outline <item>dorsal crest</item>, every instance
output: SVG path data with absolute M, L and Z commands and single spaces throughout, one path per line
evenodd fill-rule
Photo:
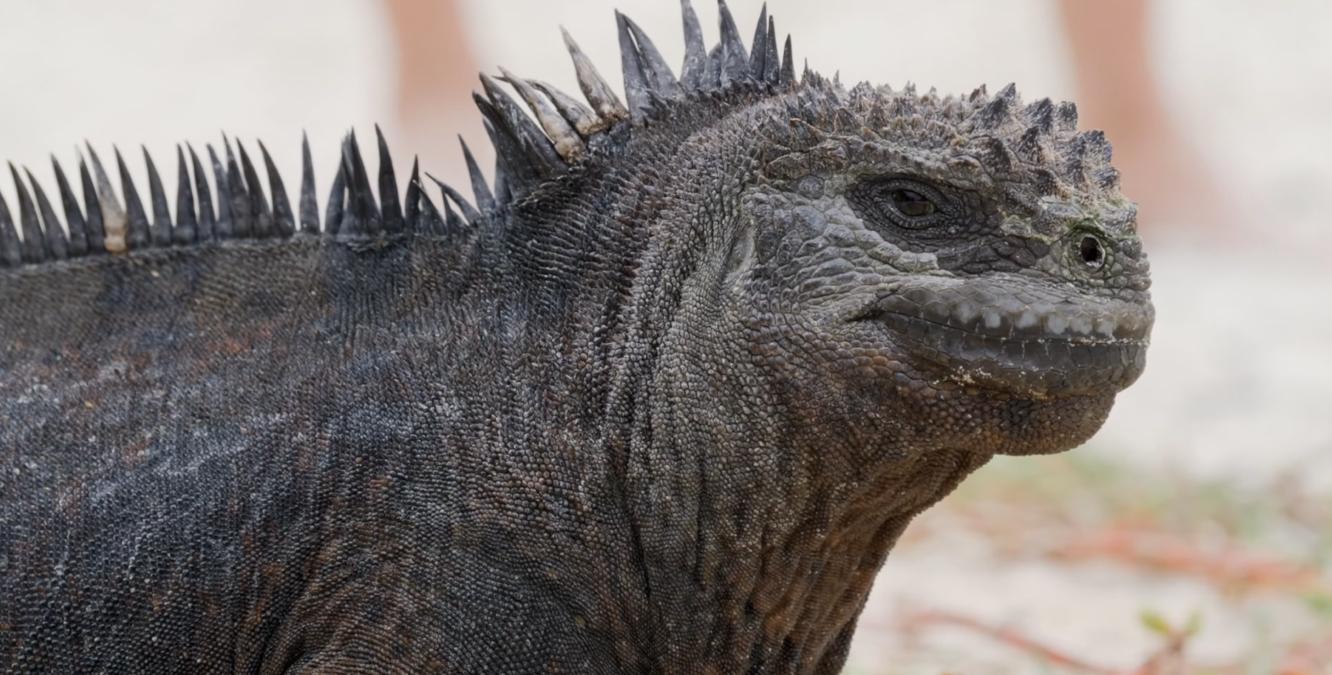
M 1044 163 L 1053 144 L 1074 149 L 1050 160 L 1060 175 L 1109 187 L 1115 180 L 1104 137 L 1085 132 L 1074 137 L 1076 110 L 1070 105 L 1039 101 L 1023 109 L 1011 84 L 991 98 L 982 86 L 967 100 L 917 96 L 912 85 L 885 103 L 864 86 L 845 93 L 836 78 L 824 78 L 806 66 L 797 80 L 790 36 L 779 50 L 776 22 L 763 6 L 748 49 L 725 0 L 719 0 L 719 41 L 709 50 L 691 0 L 681 0 L 685 55 L 678 77 L 646 32 L 626 15 L 615 13 L 624 78 L 623 100 L 565 29 L 561 29 L 583 100 L 541 81 L 522 78 L 503 69 L 497 78 L 482 73 L 475 101 L 496 154 L 493 182 L 488 182 L 465 143 L 461 150 L 468 169 L 471 197 L 437 179 L 439 205 L 432 201 L 415 161 L 402 194 L 386 142 L 376 126 L 378 170 L 372 179 L 354 132 L 345 138 L 322 210 L 307 138 L 302 139 L 302 169 L 295 204 L 266 147 L 257 143 L 262 172 L 246 144 L 223 136 L 219 145 L 205 145 L 206 164 L 192 146 L 177 147 L 175 199 L 170 199 L 153 158 L 144 150 L 148 190 L 136 187 L 121 151 L 115 150 L 112 174 L 90 144 L 79 161 L 79 195 L 54 156 L 55 191 L 47 192 L 28 169 L 10 166 L 16 209 L 0 193 L 0 269 L 95 255 L 118 255 L 145 249 L 198 245 L 226 239 L 265 239 L 310 236 L 345 239 L 409 235 L 446 236 L 498 220 L 493 216 L 632 136 L 633 129 L 654 123 L 701 99 L 749 99 L 799 90 L 801 102 L 866 99 L 876 106 L 869 119 L 882 122 L 914 116 L 918 105 L 954 109 L 979 130 L 998 130 L 1020 124 L 1027 130 L 1021 143 L 989 153 L 998 161 L 1017 157 Z
M 222 137 L 220 147 L 206 146 L 207 166 L 191 146 L 177 147 L 175 200 L 170 200 L 153 158 L 144 150 L 148 181 L 146 193 L 136 185 L 120 149 L 114 149 L 114 173 L 109 174 L 98 153 L 88 144 L 86 158 L 78 159 L 81 195 L 77 194 L 58 160 L 51 158 L 61 219 L 47 192 L 29 170 L 9 165 L 15 193 L 14 210 L 0 193 L 0 269 L 94 255 L 115 255 L 144 249 L 195 245 L 224 239 L 263 239 L 310 235 L 340 238 L 391 236 L 400 233 L 439 235 L 483 224 L 492 213 L 531 193 L 536 187 L 574 169 L 620 125 L 646 125 L 666 102 L 743 87 L 796 87 L 788 37 L 784 61 L 778 58 L 774 24 L 763 8 L 751 50 L 746 50 L 724 0 L 720 4 L 722 40 L 708 54 L 696 14 L 688 0 L 681 0 L 686 56 L 678 78 L 641 26 L 616 12 L 625 77 L 624 103 L 566 30 L 563 34 L 585 102 L 544 82 L 521 78 L 502 69 L 499 79 L 483 74 L 475 100 L 497 155 L 494 183 L 487 183 L 469 148 L 462 146 L 471 181 L 472 199 L 438 180 L 442 209 L 430 199 L 415 162 L 401 201 L 388 147 L 376 127 L 379 170 L 373 183 L 354 132 L 345 138 L 322 214 L 307 139 L 302 142 L 302 173 L 295 207 L 266 147 L 258 143 L 263 175 L 245 144 Z M 119 178 L 120 192 L 113 187 L 112 174 Z

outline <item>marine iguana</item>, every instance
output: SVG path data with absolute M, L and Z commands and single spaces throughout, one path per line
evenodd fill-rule
M 296 210 L 263 145 L 269 192 L 242 143 L 207 152 L 213 180 L 194 150 L 180 151 L 174 214 L 150 156 L 146 208 L 119 152 L 120 196 L 91 147 L 77 174 L 83 205 L 58 163 L 53 165 L 64 226 L 39 181 L 13 170 L 18 216 L 0 200 L 0 668 L 7 672 L 836 672 L 876 572 L 908 521 L 995 454 L 1050 453 L 1077 446 L 1099 428 L 1116 395 L 1141 373 L 1152 317 L 1147 264 L 1103 134 L 1077 130 L 1075 106 L 1043 99 L 1024 105 L 1013 87 L 957 97 L 861 84 L 849 89 L 808 69 L 797 79 L 788 36 L 782 54 L 765 7 L 748 50 L 723 2 L 720 44 L 707 51 L 696 15 L 684 0 L 685 63 L 678 78 L 639 25 L 616 14 L 625 75 L 624 104 L 566 33 L 585 103 L 540 82 L 484 76 L 476 101 L 499 158 L 489 185 L 467 151 L 475 203 L 445 184 L 437 207 L 413 167 L 403 198 L 381 134 L 376 192 L 354 136 L 346 138 L 321 220 L 307 144 Z

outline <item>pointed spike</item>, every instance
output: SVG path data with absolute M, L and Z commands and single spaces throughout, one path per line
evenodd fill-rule
M 92 167 L 96 180 L 98 200 L 104 232 L 105 249 L 112 253 L 120 253 L 127 250 L 127 238 L 128 217 L 117 196 L 98 156 L 91 146 L 85 141 Z
M 126 205 L 127 224 L 128 228 L 126 238 L 128 248 L 132 250 L 139 250 L 148 246 L 151 240 L 148 218 L 137 190 L 124 159 L 117 147 L 113 146 L 113 151 L 121 181 L 122 191 Z
M 501 67 L 500 70 L 504 78 L 518 93 L 536 117 L 546 135 L 554 145 L 556 151 L 565 162 L 572 162 L 582 156 L 584 148 L 582 140 L 560 111 L 528 82 L 513 75 Z M 478 198 L 478 207 L 482 207 Z
M 223 143 L 226 155 L 228 184 L 230 192 L 231 211 L 233 219 L 233 231 L 236 237 L 243 238 L 254 236 L 268 236 L 268 232 L 258 232 L 258 223 L 256 222 L 259 212 L 252 200 L 254 192 L 258 191 L 258 184 L 252 185 L 247 181 L 246 173 L 237 161 L 229 140 L 223 134 Z M 249 174 L 254 174 L 252 165 L 250 168 Z M 242 156 L 246 155 L 242 147 Z M 262 194 L 259 200 L 262 204 Z
M 172 231 L 173 227 L 163 185 L 160 176 L 150 155 L 145 147 L 141 146 L 148 174 L 150 193 L 150 202 L 153 213 L 153 218 L 150 230 L 151 242 L 156 246 L 169 246 L 172 242 Z
M 194 196 L 189 172 L 182 146 L 177 143 L 177 174 L 178 178 L 176 200 L 176 220 L 172 238 L 174 244 L 183 245 L 191 244 L 196 240 L 198 228 L 195 211 Z
M 495 159 L 494 168 L 494 189 L 493 193 L 497 204 L 502 205 L 512 203 L 513 197 L 510 186 L 512 183 L 509 172 L 501 156 L 497 154 Z M 489 124 L 485 125 L 490 134 Z
M 780 79 L 781 84 L 787 87 L 792 87 L 796 84 L 791 35 L 787 35 L 783 51 Z
M 363 159 L 354 130 L 348 136 L 343 147 L 343 158 L 344 168 L 348 175 L 348 189 L 349 193 L 348 206 L 340 232 L 350 234 L 375 234 L 380 231 L 382 222 Z M 346 227 L 349 215 L 353 228 Z
M 986 167 L 991 174 L 997 177 L 1007 176 L 1012 170 L 1016 160 L 1004 141 L 994 137 L 981 137 L 977 157 Z
M 378 183 L 381 215 L 385 231 L 390 232 L 401 232 L 404 228 L 404 222 L 400 203 L 395 171 L 387 143 L 377 123 L 375 127 L 378 151 L 379 172 Z
M 444 208 L 443 226 L 441 234 L 459 232 L 466 230 L 469 226 L 463 219 L 458 216 L 451 206 L 448 198 L 442 198 L 442 204 Z
M 768 27 L 765 42 L 766 53 L 764 59 L 764 71 L 760 79 L 764 82 L 775 85 L 780 84 L 781 69 L 782 65 L 781 58 L 777 50 L 777 41 L 774 16 L 768 15 Z
M 344 163 L 340 160 L 331 185 L 329 196 L 326 203 L 324 226 L 326 235 L 337 235 L 344 213 L 346 197 L 346 175 L 344 171 Z
M 1053 131 L 1054 125 L 1054 106 L 1052 102 L 1049 98 L 1042 98 L 1025 107 L 1023 113 L 1032 123 L 1034 128 L 1038 129 L 1040 133 L 1048 134 Z
M 686 91 L 698 91 L 703 89 L 705 82 L 704 76 L 707 69 L 707 62 L 708 56 L 699 20 L 690 0 L 681 0 L 682 19 L 686 51 L 681 76 L 681 83 Z
M 637 48 L 638 61 L 653 95 L 661 99 L 677 99 L 683 97 L 684 92 L 671 69 L 651 39 L 636 22 L 624 15 L 620 15 Z
M 261 213 L 267 213 L 271 211 L 269 203 L 265 196 L 262 182 L 258 174 L 257 168 L 252 161 L 248 151 L 238 138 L 235 145 L 239 160 L 240 167 L 250 213 L 252 218 Z M 252 220 L 252 226 L 257 225 L 257 221 Z
M 342 137 L 342 172 L 346 177 L 346 208 L 356 216 L 366 218 L 370 216 L 369 201 L 373 195 L 370 191 L 370 174 L 365 169 L 365 162 L 361 157 L 361 145 L 356 139 L 356 129 Z M 341 216 L 346 218 L 346 212 Z
M 349 184 L 350 194 L 358 200 L 358 214 L 366 218 L 369 232 L 375 233 L 382 229 L 382 216 L 376 196 L 368 175 L 368 171 L 354 129 L 350 133 L 350 145 L 354 183 Z
M 218 214 L 217 234 L 219 238 L 231 238 L 239 236 L 237 220 L 243 216 L 237 212 L 235 196 L 237 188 L 231 184 L 240 181 L 239 172 L 233 177 L 226 163 L 222 163 L 210 144 L 208 150 L 217 188 Z M 230 150 L 228 146 L 226 154 L 230 155 Z
M 231 218 L 233 236 L 240 238 L 247 237 L 252 234 L 252 221 L 246 183 L 235 156 L 229 139 L 223 133 L 222 142 L 225 153 L 225 168 L 227 180 L 225 197 L 228 201 Z
M 1076 105 L 1071 102 L 1061 102 L 1056 107 L 1055 113 L 1057 125 L 1060 130 L 1068 131 L 1072 131 L 1076 130 L 1078 122 L 1078 113 Z
M 295 219 L 285 187 L 279 172 L 262 141 L 256 140 L 264 163 L 269 183 L 273 217 L 273 227 L 277 236 L 285 238 L 295 234 Z
M 767 68 L 766 64 L 767 54 L 766 44 L 768 37 L 767 31 L 768 25 L 768 13 L 765 1 L 762 6 L 751 44 L 749 59 L 749 73 L 754 80 L 761 81 Z
M 1002 88 L 996 95 L 996 97 L 1001 98 L 1008 99 L 1010 103 L 1016 102 L 1018 97 L 1015 83 L 1010 82 Z
M 197 200 L 198 223 L 195 241 L 207 241 L 213 239 L 216 221 L 214 211 L 212 196 L 207 179 L 207 175 L 197 154 L 190 143 L 186 143 L 186 148 L 190 157 L 191 167 L 193 172 L 195 189 Z
M 996 96 L 978 110 L 975 116 L 976 124 L 982 129 L 993 129 L 999 127 L 1011 118 L 1012 99 L 1004 96 Z
M 559 113 L 577 132 L 581 137 L 586 138 L 605 128 L 605 124 L 599 119 L 593 111 L 577 100 L 545 82 L 534 80 L 527 80 L 528 84 L 535 87 L 549 98 Z
M 68 180 L 61 166 L 53 155 L 51 161 L 57 184 L 57 189 L 65 215 L 68 232 L 68 243 L 70 257 L 76 257 L 86 255 L 88 251 L 87 228 L 82 212 Z
M 420 227 L 429 234 L 437 236 L 448 234 L 449 230 L 448 222 L 456 221 L 457 228 L 460 232 L 466 226 L 454 215 L 446 200 L 444 204 L 451 218 L 447 218 L 443 215 L 424 189 L 421 191 L 422 209 L 422 223 Z
M 448 201 L 444 199 L 443 204 L 446 214 L 442 214 L 423 188 L 422 195 L 424 219 L 431 234 L 441 236 L 454 232 L 460 232 L 466 230 L 466 224 L 456 214 L 449 205 Z
M 86 214 L 88 245 L 89 252 L 97 253 L 108 252 L 103 220 L 103 212 L 91 174 L 87 163 L 80 154 L 79 163 L 79 171 L 83 200 L 86 207 Z
M 351 150 L 351 134 L 344 137 L 340 152 L 341 165 L 340 172 L 344 178 L 346 185 L 345 205 L 337 230 L 339 235 L 354 235 L 363 233 L 363 222 L 367 211 L 362 200 L 364 195 L 357 190 L 358 181 Z
M 629 114 L 612 89 L 567 31 L 561 26 L 561 33 L 574 64 L 578 83 L 592 109 L 605 121 L 612 122 L 627 118 Z
M 421 230 L 432 235 L 443 235 L 448 233 L 448 226 L 445 218 L 423 189 L 421 195 L 422 207 Z M 457 229 L 461 230 L 464 226 L 459 218 L 453 214 L 453 219 L 457 221 Z
M 724 69 L 723 59 L 724 59 L 722 44 L 716 44 L 708 53 L 703 78 L 703 88 L 706 90 L 715 90 L 721 88 L 722 84 L 722 72 Z
M 468 171 L 477 207 L 482 212 L 494 211 L 495 207 L 494 198 L 474 157 L 462 136 L 458 136 Z
M 209 143 L 206 147 L 218 194 L 217 202 L 218 208 L 214 231 L 216 238 L 221 239 L 229 239 L 236 235 L 232 210 L 231 188 L 228 183 L 228 177 L 213 146 Z
M 337 229 L 338 235 L 355 235 L 363 233 L 362 219 L 358 215 L 364 210 L 356 186 L 357 181 L 349 146 L 348 138 L 344 137 L 340 150 L 340 170 L 346 185 L 345 199 Z
M 509 178 L 509 183 L 514 192 L 519 193 L 529 190 L 540 182 L 541 178 L 529 162 L 520 141 L 510 133 L 501 113 L 492 106 L 488 100 L 479 94 L 474 93 L 473 98 L 483 117 L 483 125 L 490 139 L 497 156 L 497 160 L 506 167 L 505 173 Z
M 1094 129 L 1078 133 L 1074 138 L 1073 146 L 1074 152 L 1081 156 L 1096 160 L 1104 164 L 1110 164 L 1112 157 L 1112 149 L 1103 130 Z
M 275 228 L 272 214 L 267 201 L 256 169 L 242 143 L 238 140 L 236 144 L 244 177 L 246 188 L 247 203 L 250 216 L 251 230 L 251 236 L 262 238 L 270 237 L 274 234 Z
M 1088 183 L 1093 182 L 1105 188 L 1111 187 L 1118 181 L 1118 175 L 1110 166 L 1112 150 L 1102 130 L 1088 130 L 1076 134 L 1072 139 L 1070 151 L 1067 160 L 1070 168 L 1069 172 L 1075 176 L 1078 182 Z
M 744 46 L 733 17 L 724 0 L 718 0 L 721 35 L 722 57 L 721 79 L 723 88 L 734 82 L 747 80 L 749 76 L 748 50 Z
M 69 258 L 69 246 L 62 226 L 43 188 L 30 171 L 25 167 L 24 172 L 32 189 L 36 202 L 38 213 L 41 219 L 48 259 L 53 260 L 61 260 Z
M 420 208 L 421 188 L 419 182 L 419 157 L 414 156 L 412 168 L 404 195 L 404 216 L 405 226 L 408 231 L 421 233 L 422 222 Z
M 47 247 L 42 229 L 32 200 L 17 170 L 13 164 L 9 162 L 9 169 L 16 190 L 20 215 L 20 224 L 23 237 L 22 246 L 22 258 L 25 263 L 39 263 L 47 259 Z
M 651 86 L 637 49 L 634 44 L 624 15 L 616 10 L 615 15 L 619 40 L 625 96 L 631 119 L 636 123 L 641 123 L 651 111 L 653 104 Z
M 101 161 L 99 156 L 89 143 L 85 140 L 85 147 L 88 151 L 99 197 L 99 201 L 104 200 L 113 205 L 117 211 L 123 211 L 108 175 Z M 101 196 L 105 192 L 105 197 Z
M 1016 146 L 1016 154 L 1023 159 L 1034 164 L 1043 164 L 1046 160 L 1046 154 L 1041 142 L 1042 133 L 1039 127 L 1034 126 L 1028 128 L 1023 134 Z
M 479 225 L 482 221 L 482 216 L 467 201 L 463 195 L 453 188 L 427 172 L 426 176 L 435 182 L 443 194 L 456 203 L 468 222 L 473 225 Z
M 0 267 L 16 267 L 22 264 L 22 246 L 15 228 L 11 213 L 2 193 L 0 193 Z
M 317 198 L 315 192 L 315 182 L 312 157 L 307 135 L 303 130 L 302 135 L 302 168 L 299 204 L 300 227 L 302 231 L 310 233 L 319 233 L 319 218 Z
M 439 211 L 429 196 L 420 179 L 419 168 L 414 160 L 411 188 L 415 191 L 416 199 L 416 205 L 419 211 L 418 218 L 415 225 L 415 231 L 422 234 L 433 235 L 445 234 L 445 222 Z
M 568 167 L 555 149 L 551 141 L 522 110 L 520 106 L 506 93 L 494 79 L 482 73 L 480 78 L 489 101 L 501 117 L 501 122 L 512 136 L 519 141 L 528 162 L 542 178 L 548 178 L 564 172 Z

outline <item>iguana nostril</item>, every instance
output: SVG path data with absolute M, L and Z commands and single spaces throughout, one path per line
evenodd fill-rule
M 1103 247 L 1099 239 L 1090 235 L 1086 235 L 1081 240 L 1079 247 L 1079 253 L 1083 262 L 1093 269 L 1100 268 L 1104 262 L 1105 255 Z

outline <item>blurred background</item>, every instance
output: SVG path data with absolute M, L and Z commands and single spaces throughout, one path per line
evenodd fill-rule
M 1047 96 L 1078 101 L 1084 126 L 1107 129 L 1127 194 L 1141 204 L 1141 224 L 1153 263 L 1158 320 L 1147 372 L 1121 399 L 1104 431 L 1084 448 L 1055 457 L 996 460 L 913 525 L 883 570 L 862 620 L 848 673 L 1175 673 L 1332 673 L 1332 252 L 1332 4 L 1318 0 L 1254 3 L 1243 0 L 1008 1 L 770 0 L 779 32 L 793 31 L 796 57 L 844 82 L 907 83 L 954 94 L 1015 82 L 1028 101 Z M 174 144 L 215 142 L 222 130 L 248 142 L 262 137 L 291 182 L 298 173 L 300 131 L 310 134 L 320 185 L 327 185 L 344 131 L 381 123 L 404 172 L 415 153 L 442 178 L 463 176 L 456 134 L 490 157 L 470 95 L 478 68 L 495 73 L 497 65 L 577 92 L 557 26 L 568 27 L 609 80 L 620 81 L 612 8 L 624 10 L 650 31 L 670 62 L 683 59 L 677 3 L 672 0 L 234 0 L 227 2 L 0 0 L 0 156 L 50 181 L 48 152 L 74 163 L 76 143 L 86 139 L 105 154 L 116 143 L 141 173 L 137 145 L 153 151 L 172 186 Z M 736 0 L 731 4 L 746 37 L 759 3 Z M 716 7 L 697 0 L 706 33 L 715 41 Z

